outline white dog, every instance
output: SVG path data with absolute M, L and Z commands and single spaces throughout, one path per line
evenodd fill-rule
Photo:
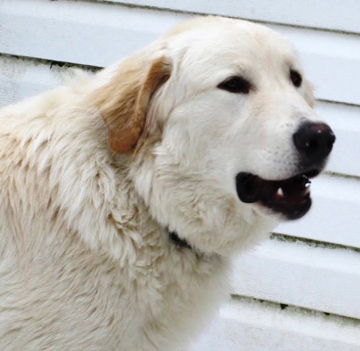
M 300 218 L 311 206 L 308 177 L 317 175 L 323 168 L 335 138 L 330 128 L 313 112 L 312 88 L 304 77 L 297 55 L 285 39 L 263 26 L 239 20 L 211 17 L 204 17 L 183 24 L 133 56 L 88 78 L 2 109 L 0 117 L 0 350 L 90 350 L 125 351 L 177 350 L 189 341 L 228 295 L 228 261 L 231 254 L 255 244 L 282 220 Z

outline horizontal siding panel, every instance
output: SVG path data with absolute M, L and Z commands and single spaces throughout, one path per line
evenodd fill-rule
M 337 138 L 327 168 L 329 171 L 354 176 L 360 177 L 360 107 L 355 106 L 327 103 L 318 103 L 316 109 L 319 115 L 324 118 L 325 121 L 329 123 L 335 133 Z
M 299 26 L 304 26 L 360 33 L 360 23 L 359 19 L 360 7 L 359 1 L 355 0 L 319 0 L 306 3 L 301 1 L 292 1 L 290 6 L 289 0 L 249 0 L 245 1 L 231 0 L 224 0 L 220 1 L 216 0 L 184 0 L 180 1 L 174 0 L 102 0 L 108 2 L 115 2 L 133 5 L 155 7 L 161 9 L 168 9 L 180 11 L 236 17 L 252 20 L 281 23 Z
M 0 39 L 0 52 L 10 54 L 98 66 L 104 66 L 126 56 L 150 42 L 179 22 L 190 17 L 189 15 L 144 9 L 136 9 L 120 6 L 89 2 L 51 2 L 19 0 L 15 2 L 10 0 L 3 0 L 0 4 L 0 21 L 4 34 Z M 349 35 L 272 25 L 271 27 L 289 37 L 299 51 L 304 61 L 308 76 L 318 88 L 318 96 L 323 99 L 360 105 L 360 88 L 357 72 L 360 72 L 360 37 L 356 35 Z
M 17 102 L 63 84 L 64 80 L 74 75 L 75 71 L 81 70 L 76 66 L 60 66 L 57 64 L 49 61 L 24 58 L 16 58 L 18 57 L 0 55 L 0 107 Z M 80 69 L 90 75 L 99 68 L 82 68 Z
M 360 181 L 356 179 L 352 179 L 325 175 L 321 176 L 313 180 L 311 188 L 313 202 L 313 206 L 307 215 L 298 221 L 287 222 L 279 226 L 275 231 L 278 233 L 299 237 L 360 248 L 360 232 L 359 228 L 360 200 Z
M 327 317 L 320 314 L 293 309 L 282 310 L 277 306 L 250 300 L 243 299 L 231 303 L 220 310 L 220 315 L 194 346 L 185 351 L 217 351 L 221 350 L 232 351 L 348 351 L 360 351 L 360 329 L 359 322 L 332 316 Z
M 312 190 L 313 198 L 313 207 L 308 215 L 304 219 L 284 224 L 277 228 L 277 232 L 285 234 L 344 245 L 360 247 L 359 219 L 360 207 L 360 181 L 338 177 L 322 176 L 313 180 Z M 4 57 L 0 57 L 0 71 L 2 83 L 0 87 L 0 106 L 23 99 L 60 84 L 62 75 L 70 74 L 68 69 L 64 67 L 53 66 L 50 71 L 50 63 L 38 63 L 33 60 L 26 60 Z M 333 126 L 338 138 L 332 159 L 328 168 L 331 172 L 336 172 L 360 175 L 360 164 L 359 160 L 360 140 L 360 108 L 349 106 L 320 103 L 318 109 L 319 113 Z
M 108 6 L 96 3 L 64 1 L 65 2 L 34 0 L 19 0 L 15 2 L 11 0 L 3 0 L 0 4 L 0 22 L 3 30 L 8 35 L 0 37 L 0 53 L 4 53 L 67 62 L 98 66 L 106 66 L 122 58 L 143 47 L 182 20 L 185 16 L 169 13 L 137 9 L 132 9 L 120 6 Z
M 267 241 L 251 252 L 239 256 L 235 261 L 235 268 L 233 278 L 233 293 L 257 298 L 321 311 L 360 319 L 360 253 L 347 249 L 317 247 L 298 242 L 285 242 L 274 239 Z
M 19 59 L 8 57 L 0 56 L 0 107 L 16 102 L 28 97 L 33 96 L 61 84 L 61 73 L 65 74 L 70 70 L 66 68 L 63 69 L 57 66 L 50 69 L 50 63 L 41 63 L 33 60 Z

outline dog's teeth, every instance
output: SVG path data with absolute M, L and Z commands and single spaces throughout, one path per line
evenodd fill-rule
M 284 195 L 282 187 L 281 189 L 280 187 L 277 191 L 277 195 L 281 197 L 285 196 Z

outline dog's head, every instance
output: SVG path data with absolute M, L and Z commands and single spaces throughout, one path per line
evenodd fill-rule
M 151 209 L 152 214 L 158 221 L 202 251 L 225 253 L 238 243 L 244 246 L 244 241 L 251 241 L 257 232 L 270 230 L 280 219 L 296 219 L 305 215 L 311 205 L 308 179 L 322 172 L 335 139 L 330 127 L 321 121 L 312 108 L 314 103 L 311 85 L 306 79 L 297 55 L 285 38 L 265 27 L 244 21 L 206 16 L 181 25 L 143 51 L 128 59 L 103 75 L 110 82 L 97 92 L 96 101 L 109 131 L 110 145 L 114 152 L 121 153 L 134 149 L 131 173 L 137 189 Z

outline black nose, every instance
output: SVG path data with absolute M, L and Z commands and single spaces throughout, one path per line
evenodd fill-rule
M 323 162 L 330 153 L 336 138 L 332 130 L 327 124 L 323 123 L 317 123 L 307 122 L 302 124 L 293 136 L 293 141 L 295 146 L 299 152 L 302 156 L 305 162 L 316 165 L 315 164 Z

